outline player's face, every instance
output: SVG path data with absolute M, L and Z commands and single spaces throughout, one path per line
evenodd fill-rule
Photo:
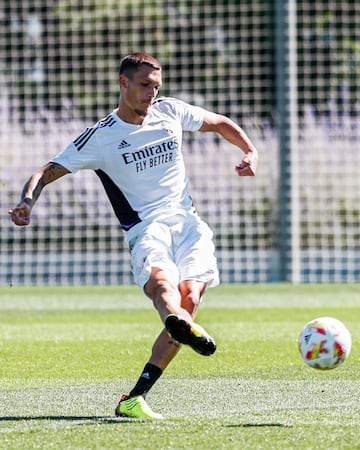
M 120 77 L 120 84 L 122 89 L 121 96 L 122 105 L 132 117 L 132 122 L 141 122 L 148 113 L 150 107 L 158 93 L 162 83 L 161 70 L 156 70 L 148 66 L 144 65 L 130 78 L 123 76 Z

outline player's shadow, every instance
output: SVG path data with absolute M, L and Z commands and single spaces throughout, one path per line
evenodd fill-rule
M 281 427 L 290 428 L 294 425 L 289 424 L 279 423 L 246 423 L 242 424 L 231 424 L 225 425 L 225 427 L 232 428 L 242 428 L 261 427 Z
M 70 422 L 76 423 L 77 425 L 93 423 L 100 424 L 113 424 L 123 422 L 131 422 L 135 419 L 127 418 L 114 418 L 99 416 L 57 416 L 45 415 L 43 416 L 6 416 L 0 417 L 0 422 L 4 422 L 7 421 L 12 422 L 16 422 L 39 421 Z

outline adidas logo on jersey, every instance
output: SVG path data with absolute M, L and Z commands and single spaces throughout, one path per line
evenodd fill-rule
M 131 146 L 132 145 L 128 143 L 123 139 L 119 145 L 117 147 L 118 150 L 120 150 L 127 147 Z

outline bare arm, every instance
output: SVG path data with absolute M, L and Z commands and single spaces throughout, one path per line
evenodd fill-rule
M 225 116 L 211 112 L 207 112 L 205 116 L 203 124 L 199 131 L 211 131 L 216 132 L 229 142 L 240 148 L 245 154 L 245 155 L 241 162 L 235 169 L 239 176 L 254 176 L 256 171 L 258 160 L 258 154 L 257 150 L 242 128 L 239 126 L 229 118 Z
M 52 162 L 50 162 L 33 174 L 25 184 L 22 191 L 20 203 L 15 208 L 8 211 L 14 224 L 21 226 L 29 225 L 31 212 L 33 206 L 39 197 L 43 189 L 46 185 L 67 174 L 70 173 L 67 169 L 60 165 Z

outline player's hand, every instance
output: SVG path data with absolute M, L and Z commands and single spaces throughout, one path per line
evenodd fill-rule
M 256 172 L 258 161 L 258 153 L 256 149 L 253 149 L 246 154 L 240 164 L 235 167 L 236 172 L 240 176 L 254 176 Z
M 8 213 L 11 217 L 12 222 L 17 225 L 20 226 L 24 226 L 29 225 L 30 221 L 31 208 L 30 207 L 27 203 L 23 202 L 13 209 L 9 210 Z

